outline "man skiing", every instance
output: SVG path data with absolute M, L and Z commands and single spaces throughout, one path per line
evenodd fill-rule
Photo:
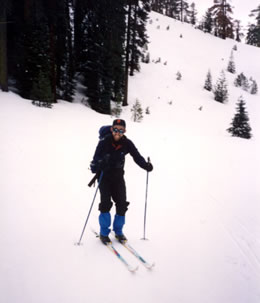
M 113 228 L 116 238 L 121 242 L 128 241 L 123 233 L 123 227 L 125 223 L 125 214 L 128 208 L 129 202 L 126 201 L 126 187 L 124 177 L 124 170 L 125 156 L 129 153 L 138 165 L 149 172 L 153 170 L 153 166 L 142 157 L 131 140 L 130 140 L 124 135 L 126 131 L 126 122 L 120 118 L 113 121 L 110 133 L 100 140 L 98 144 L 92 161 L 90 166 L 93 173 L 98 173 L 103 172 L 103 175 L 99 185 L 101 201 L 99 205 L 99 209 L 100 213 L 99 217 L 100 231 L 100 240 L 105 244 L 111 243 L 109 236 L 110 231 L 111 219 L 110 211 L 113 205 L 112 200 L 115 202 L 116 212 L 113 222 Z

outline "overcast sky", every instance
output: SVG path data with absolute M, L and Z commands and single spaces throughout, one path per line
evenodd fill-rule
M 241 20 L 243 26 L 247 26 L 248 22 L 253 23 L 255 23 L 255 18 L 249 17 L 251 10 L 256 9 L 260 4 L 260 0 L 229 0 L 228 3 L 230 3 L 233 7 L 233 13 L 232 17 L 235 19 Z M 195 4 L 195 6 L 198 12 L 198 17 L 200 20 L 201 16 L 205 15 L 206 10 L 214 4 L 214 0 L 189 0 L 190 5 L 193 1 Z

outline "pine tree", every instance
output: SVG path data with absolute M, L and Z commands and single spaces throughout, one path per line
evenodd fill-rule
M 251 11 L 251 15 L 249 16 L 255 16 L 256 22 L 256 24 L 251 24 L 248 30 L 246 40 L 247 44 L 253 45 L 259 47 L 260 47 L 260 4 L 257 8 Z
M 204 89 L 209 90 L 207 91 L 212 91 L 212 76 L 210 70 L 209 70 L 206 76 L 205 84 L 204 85 Z
M 205 17 L 202 19 L 204 19 L 203 24 L 204 31 L 208 33 L 211 33 L 213 29 L 213 20 L 212 13 L 210 9 L 209 8 L 206 12 Z
M 89 103 L 92 108 L 97 111 L 106 114 L 110 114 L 111 108 L 111 100 L 117 100 L 124 97 L 124 85 L 123 60 L 124 50 L 125 28 L 125 18 L 124 3 L 119 0 L 103 0 L 91 2 L 83 0 L 77 0 L 75 10 L 75 15 L 77 26 L 75 24 L 75 51 L 79 56 L 77 63 L 77 69 L 84 78 L 83 83 L 86 88 L 86 94 Z
M 39 75 L 35 80 L 32 87 L 29 98 L 33 100 L 33 104 L 37 104 L 41 106 L 48 107 L 50 107 L 50 105 L 53 101 L 53 97 L 50 78 L 43 73 L 45 72 L 40 71 Z
M 217 82 L 213 92 L 214 94 L 214 99 L 219 102 L 221 103 L 225 103 L 228 99 L 228 93 L 226 79 L 224 71 L 222 71 L 220 77 Z
M 215 35 L 222 38 L 223 39 L 229 38 L 233 38 L 234 37 L 233 30 L 233 26 L 232 19 L 229 15 L 233 13 L 231 6 L 228 2 L 228 0 L 214 0 L 214 4 L 210 9 L 211 13 L 212 12 L 215 23 Z
M 236 74 L 236 69 L 234 59 L 233 51 L 232 49 L 228 64 L 227 69 L 227 71 L 234 74 L 235 72 Z
M 146 24 L 148 17 L 148 13 L 150 10 L 150 1 L 148 0 L 136 1 L 138 0 L 132 0 L 134 1 L 129 1 L 127 11 L 127 27 L 125 57 L 125 76 L 124 78 L 125 82 L 124 86 L 125 88 L 123 102 L 123 106 L 128 106 L 128 74 L 133 75 L 135 71 L 139 71 L 140 67 L 139 62 L 143 56 L 145 51 L 145 47 L 148 42 L 148 37 L 146 31 Z
M 251 128 L 249 124 L 249 119 L 248 114 L 245 107 L 245 102 L 242 96 L 238 99 L 237 108 L 237 112 L 235 115 L 231 124 L 231 127 L 226 130 L 233 136 L 247 139 L 249 139 L 252 137 L 251 132 Z
M 19 59 L 17 53 L 17 61 L 16 80 L 20 95 L 25 98 L 30 98 L 30 93 L 32 89 L 33 84 L 39 81 L 40 71 L 44 73 L 45 77 L 47 77 L 51 80 L 51 64 L 49 36 L 48 26 L 46 21 L 45 23 L 43 18 L 41 23 L 40 21 L 37 25 L 33 19 L 32 23 L 31 20 L 26 24 L 18 42 L 18 48 L 20 55 Z M 52 85 L 53 98 L 52 102 L 55 102 L 55 95 Z
M 57 102 L 57 98 L 62 98 L 71 102 L 75 85 L 73 80 L 74 76 L 74 67 L 72 47 L 72 33 L 70 12 L 71 0 L 24 0 L 22 1 L 13 1 L 13 22 L 9 25 L 8 48 L 9 49 L 8 60 L 9 68 L 11 76 L 15 79 L 18 91 L 22 97 L 29 98 L 33 84 L 39 81 L 40 71 L 51 81 L 51 85 L 53 100 L 52 102 Z
M 183 0 L 176 0 L 177 4 L 179 1 L 180 11 L 180 20 L 181 22 L 185 22 L 189 23 L 189 15 L 190 17 L 189 5 L 187 1 Z
M 258 90 L 258 88 L 257 83 L 254 79 L 250 78 L 251 85 L 250 86 L 250 93 L 253 94 L 257 94 Z
M 140 102 L 137 98 L 135 102 L 135 103 L 132 108 L 131 110 L 132 114 L 132 118 L 134 122 L 141 122 L 143 118 L 143 110 Z
M 254 24 L 251 24 L 249 27 L 246 38 L 246 42 L 247 44 L 255 46 L 260 47 L 260 36 L 258 27 Z
M 151 8 L 152 10 L 157 12 L 159 13 L 163 13 L 165 5 L 164 6 L 164 1 L 160 0 L 151 0 Z
M 67 101 L 72 101 L 75 89 L 75 79 L 74 81 L 75 70 L 72 35 L 72 18 L 70 12 L 72 5 L 71 0 L 65 0 L 61 1 L 57 1 L 56 6 L 56 13 L 53 19 L 56 25 L 55 30 L 56 42 L 55 67 L 57 75 L 56 78 L 57 93 L 57 97 Z
M 250 87 L 250 85 L 248 79 L 245 77 L 242 83 L 242 88 L 244 91 L 248 91 Z
M 11 10 L 11 6 L 10 1 L 5 0 L 1 0 L 3 1 L 0 1 L 0 89 L 3 91 L 7 92 L 8 90 L 8 72 L 7 53 L 7 30 L 8 14 Z
M 176 80 L 181 80 L 182 79 L 182 75 L 180 71 L 179 70 L 176 74 Z
M 148 43 L 148 38 L 146 30 L 146 25 L 148 18 L 148 14 L 150 10 L 149 1 L 147 0 L 140 1 L 133 1 L 136 3 L 133 5 L 132 18 L 130 25 L 131 25 L 130 32 L 130 39 L 129 43 L 130 57 L 129 65 L 130 69 L 129 73 L 132 77 L 135 71 L 139 71 L 140 67 L 139 62 L 142 57 L 146 47 Z
M 246 77 L 243 73 L 239 73 L 234 82 L 234 85 L 237 87 L 242 87 L 242 86 L 244 82 L 244 80 L 245 82 L 247 78 Z
M 181 4 L 180 0 L 175 0 L 169 3 L 169 16 L 178 20 L 181 20 Z
M 235 20 L 234 25 L 235 36 L 235 40 L 238 42 L 241 42 L 241 38 L 245 35 L 242 32 L 241 21 L 237 20 Z
M 111 109 L 111 115 L 117 117 L 115 118 L 119 118 L 122 112 L 122 106 L 121 102 L 115 102 L 112 108 Z
M 197 21 L 197 12 L 194 1 L 191 5 L 190 16 L 190 22 L 192 25 L 196 25 Z

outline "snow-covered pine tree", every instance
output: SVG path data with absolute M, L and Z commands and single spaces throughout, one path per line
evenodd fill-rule
M 214 28 L 215 34 L 217 37 L 221 37 L 223 39 L 229 38 L 233 39 L 234 37 L 233 28 L 232 17 L 230 16 L 233 12 L 232 7 L 228 0 L 214 0 L 214 5 L 209 9 L 212 13 L 214 22 Z
M 53 94 L 51 88 L 51 82 L 49 77 L 42 71 L 40 71 L 38 76 L 33 83 L 31 92 L 30 93 L 29 98 L 33 100 L 32 104 L 37 105 L 43 107 L 51 107 L 51 104 L 53 100 Z
M 122 112 L 122 103 L 120 102 L 115 102 L 112 107 L 112 104 L 111 107 L 111 116 L 113 116 L 117 118 L 119 118 Z
M 258 88 L 257 83 L 254 79 L 250 78 L 251 85 L 250 86 L 250 94 L 257 94 L 258 90 Z
M 205 16 L 202 18 L 204 19 L 203 22 L 203 27 L 205 32 L 207 33 L 211 33 L 213 29 L 213 18 L 212 13 L 210 9 L 209 8 L 206 12 Z
M 132 114 L 132 118 L 134 122 L 141 122 L 143 118 L 143 109 L 142 109 L 140 101 L 137 98 L 135 102 L 135 103 L 132 108 L 131 110 Z
M 182 79 L 182 75 L 180 71 L 179 70 L 176 74 L 176 78 L 177 80 L 181 80 Z
M 209 90 L 207 91 L 212 91 L 212 80 L 211 71 L 209 70 L 206 76 L 205 84 L 204 85 L 204 89 Z
M 196 25 L 197 21 L 197 11 L 195 5 L 195 4 L 193 1 L 190 6 L 191 7 L 190 12 L 190 22 L 192 25 Z
M 243 72 L 239 74 L 238 75 L 235 80 L 234 83 L 235 86 L 238 87 L 242 87 L 244 80 L 245 82 L 246 77 L 243 73 Z
M 240 20 L 235 20 L 234 23 L 235 36 L 235 40 L 238 42 L 241 42 L 241 38 L 245 35 L 242 33 L 242 29 L 241 22 Z
M 144 54 L 143 53 L 142 62 L 147 64 L 150 63 L 150 53 L 148 52 Z
M 244 80 L 242 83 L 242 88 L 244 91 L 248 91 L 250 87 L 249 81 L 248 80 L 246 76 Z
M 259 47 L 260 47 L 260 5 L 258 5 L 258 7 L 256 9 L 252 10 L 250 16 L 252 17 L 254 16 L 256 20 L 256 24 L 250 24 L 247 34 L 246 39 L 246 43 L 252 45 Z
M 219 102 L 222 103 L 226 103 L 224 102 L 228 100 L 228 95 L 227 84 L 225 74 L 223 70 L 222 69 L 220 76 L 220 77 L 217 81 L 217 82 L 213 91 L 214 95 L 214 99 Z
M 227 71 L 234 74 L 236 73 L 236 69 L 234 59 L 233 51 L 232 49 L 228 64 L 227 69 Z
M 249 119 L 248 114 L 245 107 L 245 102 L 242 96 L 238 99 L 237 108 L 237 112 L 234 117 L 232 121 L 231 126 L 227 130 L 232 136 L 237 137 L 248 139 L 252 138 L 251 130 L 252 130 L 249 124 Z

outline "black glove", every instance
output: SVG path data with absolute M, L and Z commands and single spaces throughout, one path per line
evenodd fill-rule
M 149 172 L 151 172 L 153 169 L 153 165 L 149 162 L 146 163 L 146 168 L 145 169 Z
M 97 169 L 98 171 L 97 166 L 97 165 L 93 160 L 90 164 L 90 168 L 92 173 L 97 173 Z
M 92 173 L 95 173 L 106 170 L 109 166 L 109 161 L 110 155 L 108 154 L 106 154 L 103 159 L 96 162 L 94 161 L 92 161 L 90 165 L 90 170 L 91 168 Z

